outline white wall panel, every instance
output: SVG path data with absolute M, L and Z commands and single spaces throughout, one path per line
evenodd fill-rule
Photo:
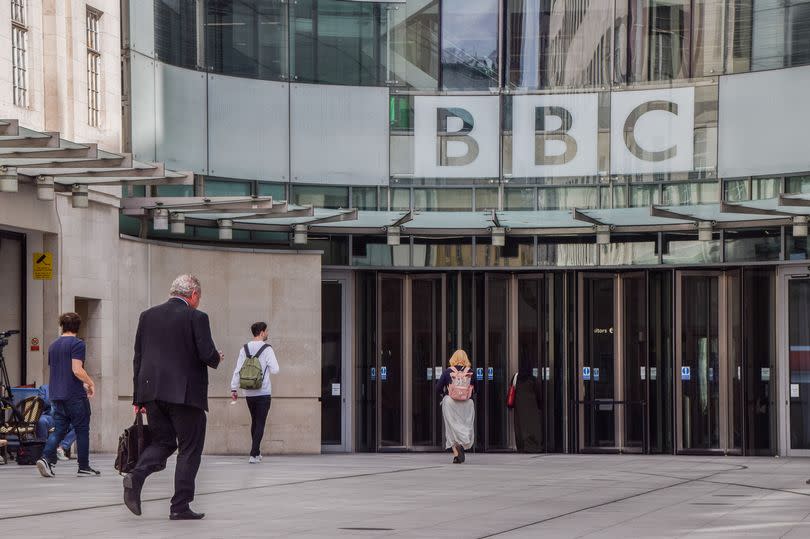
M 146 1 L 142 0 L 129 0 L 129 32 L 130 48 L 154 59 L 154 29 L 155 25 L 154 16 L 154 2 L 151 0 Z
M 130 93 L 132 152 L 135 160 L 152 162 L 156 160 L 156 129 L 155 120 L 156 116 L 155 99 L 155 63 L 152 59 L 134 52 L 130 56 L 131 76 Z
M 210 75 L 208 80 L 209 140 L 209 175 L 245 179 L 280 181 L 288 179 L 289 145 L 289 89 L 286 83 Z
M 388 88 L 315 85 L 293 85 L 291 91 L 291 159 L 292 181 L 299 182 L 334 184 L 371 185 L 388 184 L 389 127 Z
M 719 110 L 719 147 L 718 165 L 720 177 L 725 177 L 802 172 L 810 170 L 810 138 L 807 133 L 810 122 L 810 107 L 808 103 L 808 90 L 810 86 L 810 66 L 720 77 Z
M 171 66 L 158 62 L 156 70 L 155 90 L 156 100 L 156 134 L 157 160 L 165 162 L 166 167 L 177 170 L 189 170 L 201 174 L 207 174 L 207 120 L 206 73 Z

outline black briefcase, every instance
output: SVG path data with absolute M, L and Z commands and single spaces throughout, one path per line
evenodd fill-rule
M 125 429 L 119 438 L 118 448 L 114 468 L 122 475 L 130 473 L 136 467 L 139 457 L 144 450 L 151 442 L 151 433 L 148 425 L 143 424 L 143 413 L 139 411 L 136 415 L 133 425 Z

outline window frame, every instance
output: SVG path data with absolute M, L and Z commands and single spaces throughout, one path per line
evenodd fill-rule
M 101 48 L 100 44 L 101 36 L 100 26 L 103 13 L 87 4 L 85 23 L 86 27 L 87 67 L 87 122 L 90 127 L 101 127 Z

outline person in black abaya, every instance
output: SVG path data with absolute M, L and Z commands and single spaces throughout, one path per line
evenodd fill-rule
M 513 411 L 514 426 L 517 452 L 536 453 L 543 451 L 542 445 L 541 401 L 541 393 L 540 382 L 533 374 L 531 368 L 521 368 L 518 372 L 516 381 L 515 404 Z

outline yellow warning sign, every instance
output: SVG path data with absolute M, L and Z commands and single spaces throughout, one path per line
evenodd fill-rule
M 51 252 L 33 253 L 33 280 L 51 280 L 53 277 L 53 256 Z

